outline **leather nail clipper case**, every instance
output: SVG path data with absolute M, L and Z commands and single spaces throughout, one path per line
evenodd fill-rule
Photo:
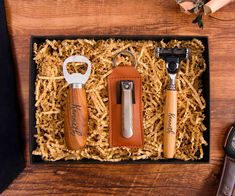
M 143 147 L 144 143 L 143 122 L 142 99 L 142 92 L 141 77 L 137 70 L 133 67 L 129 66 L 119 66 L 114 68 L 112 73 L 108 76 L 109 106 L 109 120 L 110 142 L 110 147 L 125 146 L 131 148 L 139 148 Z M 122 130 L 122 104 L 118 103 L 118 93 L 117 87 L 120 83 L 120 81 L 133 81 L 134 85 L 133 95 L 134 97 L 134 101 L 132 104 L 132 117 L 133 133 L 131 137 L 127 138 L 123 137 Z

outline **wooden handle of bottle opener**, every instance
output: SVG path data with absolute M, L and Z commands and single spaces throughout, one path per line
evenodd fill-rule
M 68 149 L 75 150 L 82 149 L 80 148 L 84 147 L 86 142 L 88 130 L 88 109 L 87 105 L 85 89 L 81 88 L 73 88 L 70 84 L 67 100 L 65 112 L 65 125 L 64 129 L 66 145 L 67 145 Z
M 164 141 L 163 145 L 164 149 L 164 157 L 167 158 L 173 158 L 175 153 L 176 132 L 177 120 L 177 91 L 175 90 L 166 90 L 166 102 L 164 114 Z

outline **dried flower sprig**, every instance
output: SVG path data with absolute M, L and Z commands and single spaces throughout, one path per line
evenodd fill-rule
M 193 7 L 190 9 L 185 11 L 189 12 L 187 13 L 192 13 L 197 15 L 195 19 L 191 22 L 198 25 L 198 27 L 203 29 L 204 25 L 202 18 L 203 14 L 203 6 L 209 1 L 207 0 L 176 0 L 177 5 L 178 4 L 181 4 L 187 2 L 191 3 L 192 5 L 193 3 Z

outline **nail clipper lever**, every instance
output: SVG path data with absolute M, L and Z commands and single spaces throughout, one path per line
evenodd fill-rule
M 133 133 L 133 105 L 132 107 L 133 101 L 133 93 L 132 95 L 133 89 L 133 85 L 134 87 L 133 81 L 129 81 L 125 80 L 120 82 L 121 86 L 122 96 L 122 135 L 123 137 L 128 139 L 128 138 L 132 137 Z

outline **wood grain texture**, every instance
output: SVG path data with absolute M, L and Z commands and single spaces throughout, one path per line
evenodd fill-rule
M 65 112 L 65 127 L 64 127 L 66 146 L 67 144 L 68 149 L 74 150 L 78 150 L 85 146 L 87 137 L 88 129 L 88 110 L 86 97 L 86 93 L 84 88 L 73 88 L 70 84 L 67 100 Z
M 175 90 L 168 90 L 170 89 L 166 90 L 166 96 L 164 112 L 164 140 L 163 144 L 164 152 L 164 157 L 167 158 L 174 158 L 175 152 L 176 139 L 177 123 L 177 91 Z
M 26 141 L 26 148 L 27 167 L 2 195 L 49 195 L 53 194 L 90 195 L 189 195 L 215 195 L 221 173 L 224 154 L 222 146 L 224 142 L 228 127 L 235 121 L 235 66 L 234 62 L 235 48 L 235 21 L 221 21 L 208 17 L 204 17 L 205 27 L 202 31 L 192 24 L 193 16 L 182 15 L 174 1 L 156 0 L 114 0 L 110 1 L 106 0 L 67 0 L 5 0 L 9 30 L 12 40 L 13 52 L 17 68 L 18 86 L 24 118 L 24 133 Z M 148 35 L 209 35 L 210 46 L 211 80 L 211 164 L 171 165 L 156 164 L 144 165 L 140 164 L 136 165 L 75 165 L 62 164 L 48 165 L 30 165 L 29 160 L 28 142 L 29 136 L 28 118 L 29 72 L 29 41 L 31 35 L 88 35 L 91 34 L 99 34 Z M 225 19 L 235 19 L 235 3 L 218 11 L 214 16 Z

